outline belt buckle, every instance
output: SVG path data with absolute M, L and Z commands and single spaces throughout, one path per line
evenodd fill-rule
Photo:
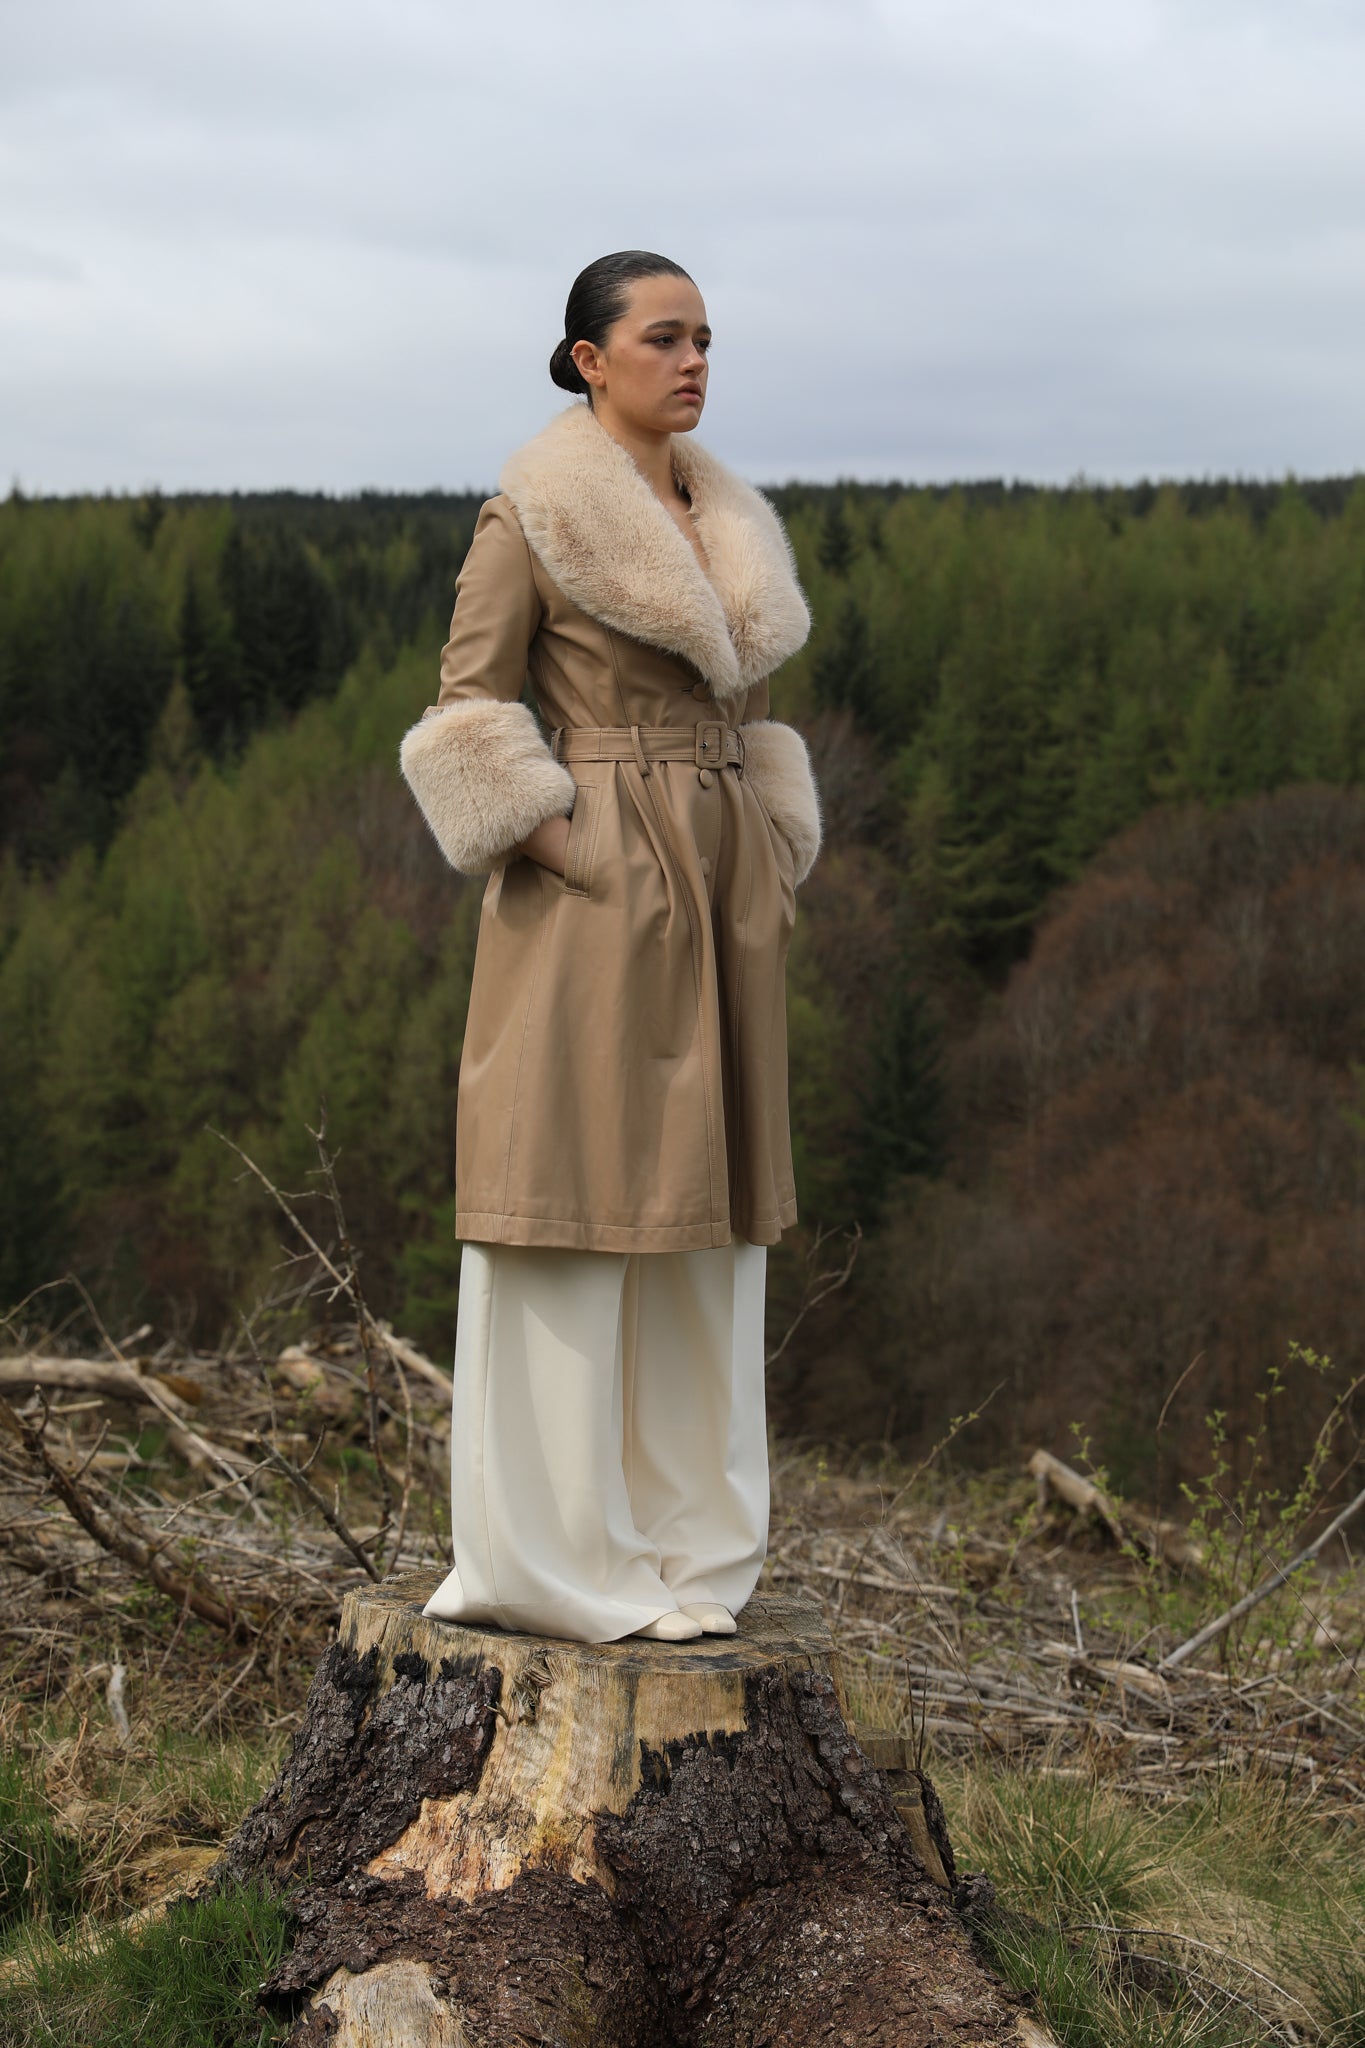
M 723 764 L 725 723 L 716 721 L 699 722 L 695 729 L 694 750 L 694 759 L 697 766 L 714 768 Z

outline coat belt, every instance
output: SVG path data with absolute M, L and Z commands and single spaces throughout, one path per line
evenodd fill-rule
M 551 738 L 551 751 L 556 759 L 636 760 L 643 774 L 648 774 L 650 759 L 683 759 L 705 768 L 735 765 L 743 772 L 744 744 L 741 731 L 720 720 L 677 726 L 631 726 L 610 728 L 556 727 Z

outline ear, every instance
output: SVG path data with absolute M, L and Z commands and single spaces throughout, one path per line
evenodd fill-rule
M 605 382 L 605 375 L 598 350 L 592 343 L 581 340 L 574 344 L 569 353 L 584 380 L 595 387 L 599 387 Z

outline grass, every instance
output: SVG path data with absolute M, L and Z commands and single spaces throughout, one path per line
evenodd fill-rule
M 21 1920 L 56 1927 L 83 1915 L 108 1916 L 127 1913 L 209 1866 L 220 1843 L 272 1779 L 283 1740 L 243 1737 L 229 1744 L 158 1729 L 128 1747 L 91 1731 L 89 1716 L 56 1708 L 30 1720 L 19 1745 L 8 1748 L 0 1772 L 0 1934 Z
M 23 1921 L 37 1917 L 60 1924 L 71 1918 L 78 1908 L 84 1865 L 82 1843 L 58 1824 L 50 1803 L 35 1780 L 31 1760 L 18 1750 L 7 1750 L 0 1758 L 0 1934 Z
M 284 2030 L 255 2010 L 256 1988 L 283 1950 L 286 1920 L 279 1903 L 258 1889 L 196 1899 L 174 1896 L 161 1913 L 154 1895 L 196 1881 L 218 1854 L 218 1844 L 268 1781 L 275 1761 L 273 1748 L 219 1745 L 172 1736 L 131 1752 L 91 1740 L 84 1720 L 73 1730 L 57 1712 L 31 1733 L 29 1747 L 7 1749 L 0 1772 L 0 2048 L 100 2048 L 260 2048 L 283 2038 Z
M 1064 2048 L 1146 2048 L 1147 2043 L 1317 2042 L 1324 2048 L 1365 2048 L 1365 1881 L 1358 1832 L 1287 1792 L 1283 1779 L 1253 1771 L 1224 1786 L 1143 1804 L 1091 1773 L 1034 1761 L 1026 1768 L 957 1764 L 936 1775 L 961 1865 L 989 1871 L 1003 1910 L 982 1929 L 985 1946 L 1007 1982 L 1031 1992 Z
M 1259 2048 L 1266 2038 L 1254 2010 L 1247 2013 L 1223 1996 L 1210 1997 L 1193 1984 L 1170 1984 L 1163 1995 L 1142 1988 L 1131 1965 L 1118 1960 L 1100 1937 L 1089 1935 L 1071 1941 L 1053 1929 L 1007 1923 L 993 1929 L 986 1946 L 1006 1982 L 1033 1995 L 1039 2012 L 1066 2048 L 1196 2048 Z
M 283 1952 L 286 1930 L 282 1907 L 264 1891 L 254 1888 L 171 1905 L 162 1919 L 135 1929 L 86 1923 L 60 1941 L 31 1927 L 24 1942 L 11 1947 L 8 1960 L 20 1967 L 13 1981 L 0 1985 L 0 2048 L 68 2048 L 75 2038 L 86 2048 L 263 2048 L 284 2038 L 287 2028 L 255 2010 L 256 1988 Z

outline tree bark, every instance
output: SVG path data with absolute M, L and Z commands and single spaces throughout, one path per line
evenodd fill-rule
M 230 1844 L 215 1881 L 266 1876 L 292 1903 L 295 1943 L 263 1988 L 263 2004 L 293 2018 L 293 2048 L 524 2048 L 807 2048 L 807 2043 L 985 2048 L 1043 2037 L 1023 2030 L 1020 2004 L 976 1957 L 951 1905 L 952 1852 L 936 1799 L 897 1751 L 892 1787 L 853 1738 L 833 1649 L 817 1607 L 793 1598 L 752 1598 L 735 1635 L 669 1645 L 636 1638 L 599 1646 L 426 1620 L 419 1610 L 444 1574 L 425 1570 L 346 1594 L 338 1639 L 323 1655 L 287 1765 Z M 921 1853 L 901 1815 L 919 1813 Z

